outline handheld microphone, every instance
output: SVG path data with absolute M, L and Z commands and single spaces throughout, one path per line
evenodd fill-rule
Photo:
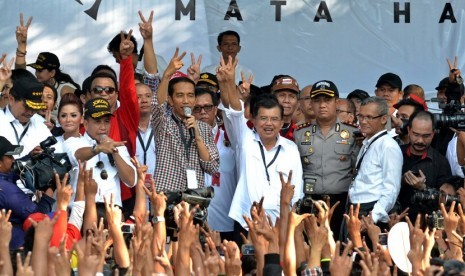
M 187 117 L 192 115 L 192 109 L 189 107 L 183 107 L 183 111 L 185 116 Z M 194 128 L 188 128 L 191 139 L 193 139 L 195 136 Z
M 107 156 L 109 160 L 109 163 L 112 165 L 110 166 L 115 166 L 115 161 L 111 153 L 107 153 Z M 103 134 L 100 137 L 100 143 L 108 136 L 104 134 Z

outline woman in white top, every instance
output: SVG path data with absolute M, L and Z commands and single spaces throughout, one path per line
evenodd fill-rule
M 68 138 L 73 137 L 80 137 L 80 127 L 83 122 L 83 107 L 82 103 L 78 97 L 72 93 L 68 93 L 63 96 L 59 105 L 58 110 L 58 121 L 63 131 L 63 135 L 56 137 L 57 142 L 54 146 L 55 150 L 55 153 L 66 153 L 66 148 L 65 143 Z M 72 186 L 74 191 L 76 191 L 77 175 L 77 169 L 72 169 L 69 173 L 70 178 L 70 183 Z

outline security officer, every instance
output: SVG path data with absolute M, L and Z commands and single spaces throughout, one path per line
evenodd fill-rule
M 299 126 L 295 133 L 294 137 L 300 152 L 303 170 L 304 189 L 305 195 L 310 195 L 315 200 L 326 199 L 329 195 L 331 207 L 339 200 L 341 206 L 336 208 L 331 221 L 331 228 L 334 233 L 339 233 L 340 225 L 343 218 L 345 203 L 346 205 L 347 193 L 352 177 L 353 170 L 355 166 L 359 148 L 355 142 L 353 133 L 358 129 L 354 126 L 342 123 L 338 120 L 336 109 L 336 102 L 339 97 L 338 89 L 333 82 L 327 80 L 323 80 L 314 84 L 311 90 L 310 95 L 312 103 L 312 108 L 316 116 L 316 120 L 311 124 L 306 124 Z

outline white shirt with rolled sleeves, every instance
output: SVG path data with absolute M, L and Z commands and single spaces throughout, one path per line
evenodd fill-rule
M 376 202 L 372 211 L 372 218 L 375 223 L 379 221 L 387 223 L 389 219 L 388 213 L 393 207 L 400 191 L 403 160 L 403 156 L 399 146 L 389 133 L 380 137 L 372 144 L 369 144 L 377 137 L 387 131 L 383 129 L 368 140 L 364 140 L 362 148 L 359 153 L 357 163 L 365 151 L 364 147 L 369 146 L 363 159 L 356 177 L 349 188 L 349 199 L 352 204 Z
M 10 111 L 8 106 L 1 110 L 0 108 L 0 136 L 3 136 L 10 141 L 11 144 L 16 145 L 21 145 L 24 147 L 22 153 L 13 157 L 16 159 L 20 158 L 28 154 L 45 139 L 52 135 L 50 131 L 44 123 L 45 119 L 41 116 L 35 113 L 30 119 L 28 125 L 22 125 L 13 115 Z M 21 141 L 19 143 L 15 133 L 15 129 L 17 134 Z M 24 135 L 22 139 L 20 138 L 22 135 L 24 131 Z
M 96 196 L 96 202 L 104 202 L 104 195 L 109 199 L 111 194 L 114 193 L 114 201 L 115 205 L 122 206 L 120 183 L 119 175 L 116 166 L 111 166 L 107 153 L 99 153 L 87 161 L 87 169 L 93 168 L 93 177 L 98 184 L 98 188 Z M 78 167 L 78 163 L 74 153 L 79 149 L 85 147 L 91 147 L 96 144 L 96 141 L 91 138 L 86 132 L 82 137 L 72 137 L 67 139 L 65 146 L 69 157 L 74 168 Z M 134 183 L 124 183 L 126 186 L 131 187 L 135 186 L 137 181 L 136 169 L 130 160 L 130 156 L 126 147 L 124 146 L 119 146 L 117 148 L 120 155 L 125 162 L 134 169 Z M 97 161 L 102 161 L 104 164 L 104 168 L 107 172 L 108 176 L 107 180 L 103 180 L 100 175 L 102 170 L 96 167 Z M 79 173 L 78 168 L 76 173 Z
M 225 119 L 231 121 L 226 126 L 226 130 L 229 136 L 235 136 L 235 141 L 237 141 L 236 150 L 240 150 L 239 159 L 240 157 L 239 179 L 229 212 L 229 216 L 239 223 L 247 230 L 247 226 L 242 216 L 244 214 L 250 217 L 250 209 L 254 201 L 259 202 L 262 196 L 264 197 L 263 207 L 266 213 L 270 215 L 274 222 L 280 215 L 280 194 L 282 186 L 280 179 L 279 171 L 283 173 L 283 177 L 287 181 L 288 175 L 291 170 L 293 171 L 291 182 L 295 187 L 292 200 L 292 204 L 303 197 L 302 169 L 299 152 L 295 143 L 278 135 L 276 144 L 272 149 L 268 151 L 263 147 L 267 165 L 274 157 L 280 145 L 281 147 L 279 153 L 272 165 L 268 167 L 270 180 L 268 183 L 266 172 L 259 145 L 260 140 L 259 135 L 247 126 L 243 111 L 237 111 L 230 109 L 226 109 L 224 114 L 227 115 Z
M 455 133 L 453 137 L 451 140 L 448 145 L 446 153 L 446 157 L 449 162 L 451 169 L 452 175 L 462 177 L 463 179 L 464 175 L 464 174 L 462 170 L 462 166 L 458 163 L 457 150 L 457 141 L 458 137 Z
M 229 142 L 229 145 L 225 144 L 225 132 L 216 126 L 211 130 L 216 141 L 216 136 L 218 133 L 218 138 L 216 142 L 220 158 L 220 168 L 219 166 L 220 181 L 219 185 L 213 184 L 212 186 L 212 175 L 205 173 L 205 187 L 213 186 L 214 190 L 214 196 L 208 208 L 208 218 L 207 218 L 210 228 L 215 231 L 224 232 L 229 232 L 234 230 L 234 220 L 229 217 L 228 215 L 230 208 L 232 199 L 236 188 L 237 182 L 235 151 Z

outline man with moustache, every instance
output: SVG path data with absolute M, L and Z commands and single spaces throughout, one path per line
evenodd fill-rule
M 315 114 L 311 106 L 311 100 L 310 93 L 312 86 L 313 85 L 308 85 L 303 88 L 300 92 L 299 97 L 299 103 L 301 111 L 302 112 L 304 117 L 304 121 L 301 123 L 312 123 L 315 119 Z
M 297 126 L 296 126 L 295 122 L 292 122 L 292 118 L 296 110 L 298 105 L 298 101 L 299 87 L 297 81 L 293 78 L 289 76 L 283 76 L 274 82 L 271 88 L 271 92 L 275 95 L 278 100 L 279 104 L 283 107 L 283 121 L 284 123 L 280 131 L 281 136 L 293 141 L 294 139 L 294 132 Z
M 429 188 L 434 188 L 439 189 L 440 185 L 446 182 L 451 175 L 451 169 L 449 163 L 446 158 L 435 149 L 430 146 L 434 136 L 433 114 L 427 111 L 419 111 L 410 116 L 408 127 L 409 144 L 401 146 L 403 156 L 402 179 L 402 184 L 401 191 L 399 195 L 399 200 L 403 209 L 410 206 L 409 214 L 410 218 L 415 218 L 419 210 L 418 205 L 412 203 L 412 196 L 415 191 L 420 191 Z

